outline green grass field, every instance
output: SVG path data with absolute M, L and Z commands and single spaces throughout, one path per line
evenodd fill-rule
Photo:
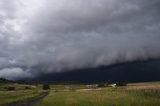
M 124 87 L 120 87 L 116 88 L 108 87 L 104 88 L 90 89 L 83 88 L 83 85 L 79 90 L 77 86 L 73 86 L 71 87 L 75 89 L 70 89 L 66 90 L 65 87 L 63 89 L 62 85 L 56 86 L 52 86 L 52 90 L 51 90 L 49 95 L 41 102 L 36 105 L 37 106 L 160 106 L 160 83 L 159 82 L 155 83 L 149 83 L 131 84 L 127 85 L 129 86 Z M 59 86 L 59 90 L 58 88 Z
M 29 85 L 15 84 L 0 84 L 0 105 L 13 102 L 16 101 L 23 100 L 29 98 L 34 97 L 38 95 L 43 91 L 38 87 Z M 15 87 L 15 90 L 7 90 L 6 91 L 7 87 Z M 26 88 L 27 86 L 27 90 Z
M 160 106 L 160 82 L 152 82 L 150 83 L 133 83 L 123 87 L 119 87 L 111 88 L 113 87 L 93 88 L 89 88 L 85 86 L 87 85 L 50 85 L 50 92 L 48 96 L 34 106 Z M 43 91 L 41 85 L 37 86 L 30 85 L 12 84 L 0 84 L 0 105 L 8 103 L 15 101 L 17 101 L 36 96 L 37 95 L 41 92 Z M 14 86 L 16 90 L 10 91 L 5 90 L 6 86 L 7 88 L 9 86 Z M 31 89 L 25 89 L 27 85 Z

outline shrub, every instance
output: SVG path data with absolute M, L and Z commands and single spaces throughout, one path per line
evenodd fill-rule
M 107 86 L 103 83 L 101 83 L 97 85 L 99 86 L 97 87 L 105 87 Z
M 26 86 L 25 89 L 32 89 L 30 87 Z
M 119 86 L 127 86 L 127 82 L 125 81 L 119 81 L 121 82 L 117 82 L 116 85 Z
M 9 91 L 14 91 L 15 89 L 15 87 L 13 87 L 9 86 L 11 87 L 7 87 L 5 88 Z
M 43 86 L 43 90 L 49 90 L 50 88 L 49 84 L 44 84 Z

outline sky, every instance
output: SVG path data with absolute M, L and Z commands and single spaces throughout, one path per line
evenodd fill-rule
M 160 0 L 85 0 L 87 1 L 81 0 L 0 0 L 0 77 L 11 79 L 34 78 L 39 75 L 47 74 L 69 72 L 67 71 L 86 68 L 95 68 L 101 66 L 108 66 L 117 63 L 126 62 L 130 62 L 139 60 L 158 59 L 160 56 L 160 13 L 159 15 L 160 7 Z

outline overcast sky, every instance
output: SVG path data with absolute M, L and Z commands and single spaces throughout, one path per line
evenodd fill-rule
M 0 0 L 0 77 L 3 77 L 11 79 L 24 78 L 32 78 L 39 74 L 62 72 L 89 67 L 97 67 L 103 65 L 109 65 L 114 63 L 141 60 L 146 60 L 149 58 L 155 59 L 160 57 L 160 0 Z

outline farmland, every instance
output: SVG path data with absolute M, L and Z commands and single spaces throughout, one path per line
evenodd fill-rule
M 13 83 L 15 84 L 9 83 L 11 84 L 0 84 L 0 105 L 7 104 L 12 102 L 19 101 L 34 97 L 38 95 L 42 92 L 44 92 L 38 88 L 40 87 L 38 87 L 31 85 L 17 84 Z
M 49 95 L 44 98 L 43 100 L 33 105 L 36 106 L 159 106 L 160 104 L 160 82 L 150 82 L 148 83 L 133 83 L 126 85 L 128 86 L 116 87 L 90 87 L 90 88 L 85 85 L 81 84 L 82 85 L 50 85 Z M 43 92 L 42 87 L 41 85 L 33 86 L 30 85 L 29 87 L 34 87 L 28 90 L 21 89 L 28 85 L 14 85 L 19 87 L 14 91 L 0 91 L 0 100 L 1 98 L 0 104 L 2 104 L 27 98 L 32 97 L 37 95 L 41 92 Z
M 59 86 L 61 89 L 56 88 L 56 86 L 51 90 L 49 96 L 44 99 L 41 103 L 37 104 L 37 106 L 159 106 L 160 104 L 160 83 L 140 83 L 138 84 L 130 84 L 126 87 L 115 87 L 117 88 L 107 87 L 101 88 L 89 89 L 83 88 L 81 85 L 81 89 L 77 89 L 76 90 L 77 86 L 71 87 L 73 89 L 69 89 L 67 90 Z

